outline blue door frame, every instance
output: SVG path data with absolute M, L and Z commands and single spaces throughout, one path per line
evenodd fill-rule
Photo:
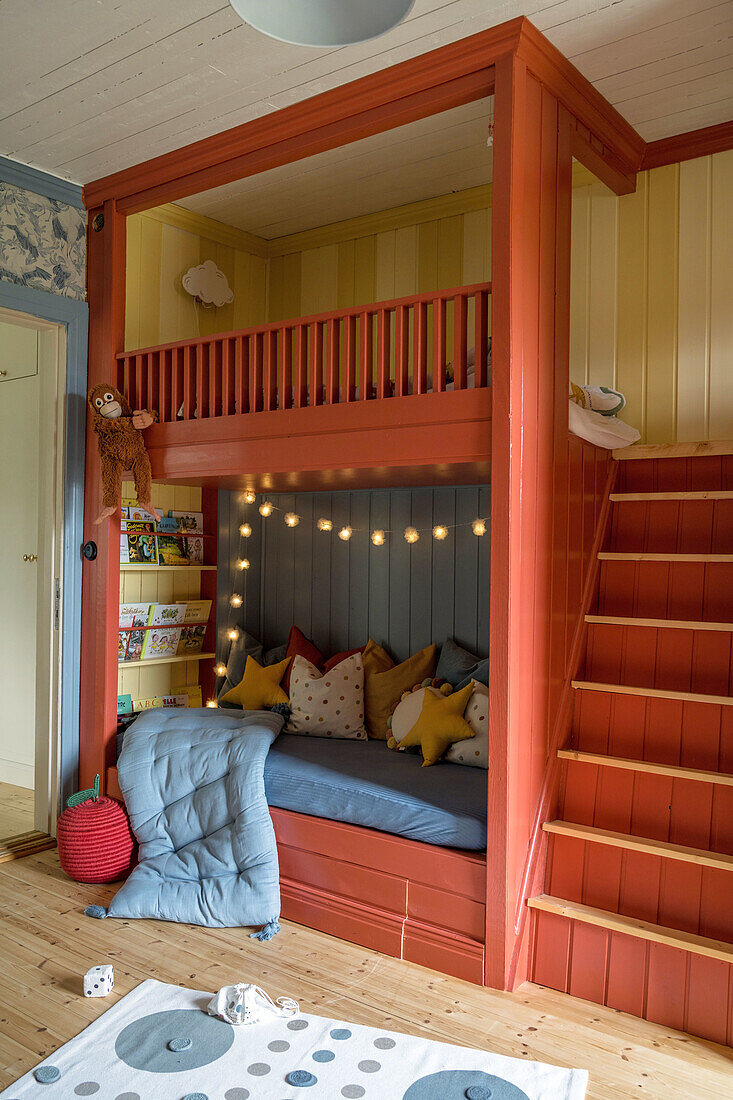
M 62 325 L 66 328 L 67 345 L 65 409 L 66 414 L 64 492 L 63 569 L 64 582 L 61 651 L 62 664 L 60 680 L 61 714 L 59 757 L 61 784 L 59 804 L 76 789 L 79 752 L 79 676 L 81 621 L 81 581 L 83 526 L 88 326 L 88 307 L 86 303 L 0 280 L 0 307 L 29 314 L 36 318 Z

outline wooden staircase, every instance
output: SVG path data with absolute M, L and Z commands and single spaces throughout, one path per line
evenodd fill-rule
M 535 982 L 722 1043 L 733 1044 L 733 488 L 733 457 L 716 457 L 623 461 L 612 507 L 610 530 L 600 561 L 596 600 L 588 616 L 585 661 L 574 685 L 574 710 L 570 744 L 558 752 L 563 764 L 556 819 L 545 822 L 548 845 L 545 893 L 529 900 L 533 924 L 531 976 Z

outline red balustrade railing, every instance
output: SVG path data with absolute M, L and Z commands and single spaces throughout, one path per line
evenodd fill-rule
M 382 302 L 119 354 L 117 358 L 117 385 L 134 407 L 156 410 L 161 422 L 369 400 L 490 385 L 489 282 Z

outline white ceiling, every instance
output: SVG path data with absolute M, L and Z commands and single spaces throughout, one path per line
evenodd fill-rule
M 226 0 L 0 0 L 0 148 L 6 155 L 77 182 L 86 182 L 259 116 L 319 92 L 525 13 L 649 141 L 733 118 L 733 3 L 721 0 L 417 0 L 408 20 L 383 37 L 365 44 L 329 50 L 293 46 L 268 39 L 242 23 Z
M 178 205 L 257 235 L 269 239 L 488 183 L 492 177 L 492 152 L 486 141 L 493 103 L 493 96 L 434 116 L 179 201 Z

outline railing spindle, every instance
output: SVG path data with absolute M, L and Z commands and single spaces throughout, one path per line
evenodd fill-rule
M 344 366 L 343 389 L 343 401 L 350 402 L 355 400 L 356 378 L 356 355 L 357 351 L 356 336 L 356 315 L 350 315 L 344 319 Z
M 377 398 L 390 397 L 390 349 L 391 315 L 390 311 L 386 309 L 379 309 L 377 317 Z
M 442 298 L 435 298 L 433 302 L 433 361 L 432 384 L 433 392 L 441 392 L 445 390 L 446 378 L 446 301 Z
M 364 311 L 360 314 L 360 368 L 360 400 L 368 400 L 372 398 L 373 380 L 373 322 L 371 313 Z
M 340 320 L 331 317 L 326 323 L 326 404 L 337 404 L 339 400 L 340 368 Z
M 318 321 L 310 325 L 310 333 L 309 396 L 309 402 L 311 406 L 322 405 L 323 398 L 323 323 Z
M 265 335 L 264 358 L 264 409 L 271 412 L 277 408 L 278 396 L 278 377 L 277 364 L 278 330 L 270 330 Z
M 395 315 L 395 395 L 400 396 L 406 396 L 409 392 L 409 306 L 403 305 L 396 308 Z
M 249 354 L 250 340 L 249 336 L 237 336 L 235 344 L 235 412 L 243 414 L 250 412 L 249 399 Z
M 428 302 L 420 302 L 415 306 L 413 316 L 415 358 L 413 376 L 413 393 L 420 394 L 426 393 L 428 389 L 427 380 L 428 346 Z
M 221 415 L 222 411 L 221 405 L 222 401 L 221 383 L 222 379 L 222 340 L 214 340 L 208 343 L 208 358 L 209 416 L 214 417 Z
M 484 290 L 478 290 L 475 295 L 475 317 L 474 350 L 475 371 L 474 386 L 479 387 L 486 387 L 488 378 L 487 364 L 488 352 L 488 293 Z
M 253 338 L 252 361 L 252 386 L 251 411 L 261 411 L 263 407 L 263 351 L 264 335 L 261 333 L 256 333 Z
M 196 406 L 196 381 L 195 372 L 196 366 L 195 351 L 195 347 L 187 345 L 184 349 L 184 400 L 183 419 L 188 420 L 193 419 Z
M 281 333 L 279 370 L 280 386 L 278 407 L 282 409 L 292 408 L 292 328 L 284 328 Z
M 467 389 L 467 300 L 464 294 L 459 294 L 453 299 L 454 317 L 454 390 L 463 390 Z
M 294 359 L 294 404 L 297 409 L 308 405 L 308 395 L 307 391 L 308 381 L 308 328 L 302 324 L 295 327 L 293 355 Z

